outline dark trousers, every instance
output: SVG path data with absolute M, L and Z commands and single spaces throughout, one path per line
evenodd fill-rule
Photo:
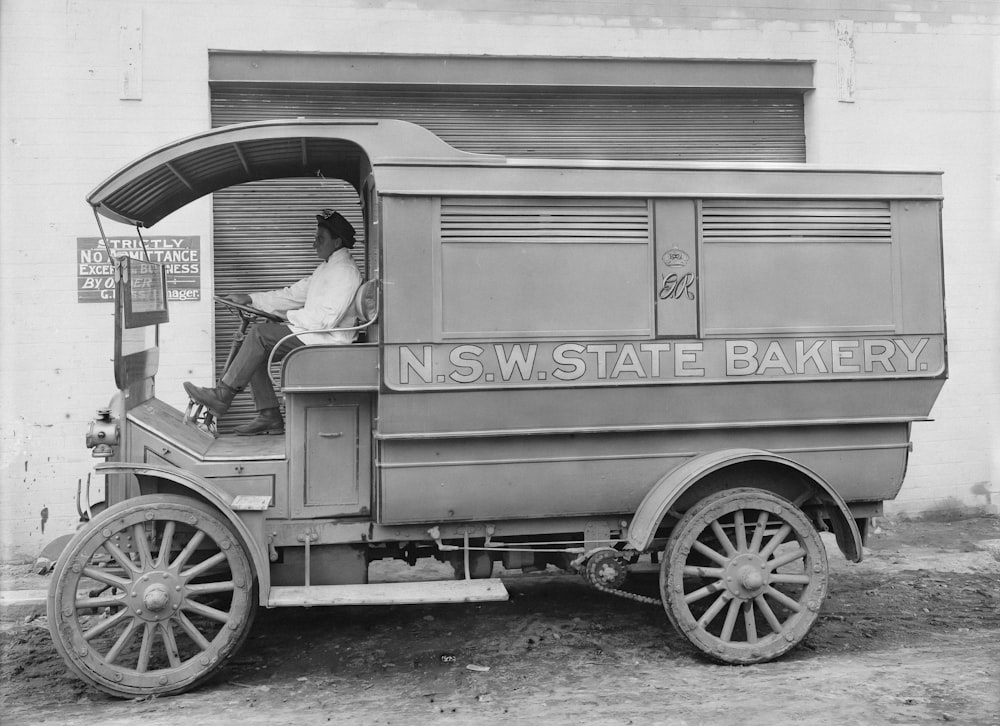
M 252 326 L 246 336 L 235 358 L 223 376 L 222 382 L 233 389 L 242 390 L 249 382 L 258 412 L 279 406 L 267 366 L 268 358 L 272 349 L 281 338 L 292 333 L 291 329 L 283 323 L 269 322 L 262 322 Z M 274 360 L 279 360 L 292 350 L 305 345 L 296 336 L 283 342 Z

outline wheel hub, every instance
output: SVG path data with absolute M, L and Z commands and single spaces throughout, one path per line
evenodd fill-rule
M 726 587 L 733 596 L 743 600 L 751 599 L 761 594 L 767 585 L 767 569 L 766 561 L 758 555 L 750 553 L 746 553 L 735 556 L 725 568 L 724 579 Z
M 167 571 L 147 573 L 135 581 L 131 589 L 129 601 L 136 616 L 151 622 L 163 621 L 169 618 L 179 609 L 181 601 L 181 589 L 179 581 Z
M 164 585 L 156 584 L 149 587 L 145 592 L 143 599 L 146 609 L 156 612 L 162 611 L 169 603 L 169 594 Z

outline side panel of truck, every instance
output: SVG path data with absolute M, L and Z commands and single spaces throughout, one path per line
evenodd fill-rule
M 385 297 L 383 362 L 377 435 L 381 443 L 377 521 L 384 523 L 570 516 L 633 511 L 648 489 L 667 472 L 698 454 L 729 447 L 758 448 L 786 455 L 821 475 L 848 501 L 880 501 L 896 495 L 905 471 L 909 422 L 925 417 L 943 382 L 945 361 L 938 202 L 918 200 L 817 198 L 682 198 L 388 197 L 383 207 L 385 239 L 407 238 L 388 252 L 383 272 Z

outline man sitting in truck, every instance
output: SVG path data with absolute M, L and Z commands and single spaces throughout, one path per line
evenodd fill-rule
M 332 210 L 324 210 L 317 218 L 314 248 L 322 261 L 312 274 L 290 286 L 276 290 L 249 294 L 237 293 L 225 297 L 232 302 L 257 308 L 285 319 L 287 323 L 262 321 L 252 326 L 233 361 L 215 388 L 198 387 L 189 382 L 183 384 L 191 400 L 203 406 L 218 418 L 225 414 L 237 393 L 250 383 L 258 414 L 254 421 L 234 428 L 237 435 L 280 434 L 284 432 L 284 423 L 267 366 L 271 350 L 284 337 L 296 334 L 281 344 L 279 355 L 283 356 L 295 348 L 311 344 L 349 344 L 356 338 L 357 330 L 337 330 L 355 325 L 354 296 L 363 278 L 347 250 L 356 244 L 354 228 L 343 216 Z

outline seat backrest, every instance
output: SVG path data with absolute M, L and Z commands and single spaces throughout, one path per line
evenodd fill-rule
M 377 280 L 369 280 L 362 283 L 359 287 L 355 295 L 354 305 L 359 324 L 366 324 L 375 320 L 379 313 L 379 292 Z

